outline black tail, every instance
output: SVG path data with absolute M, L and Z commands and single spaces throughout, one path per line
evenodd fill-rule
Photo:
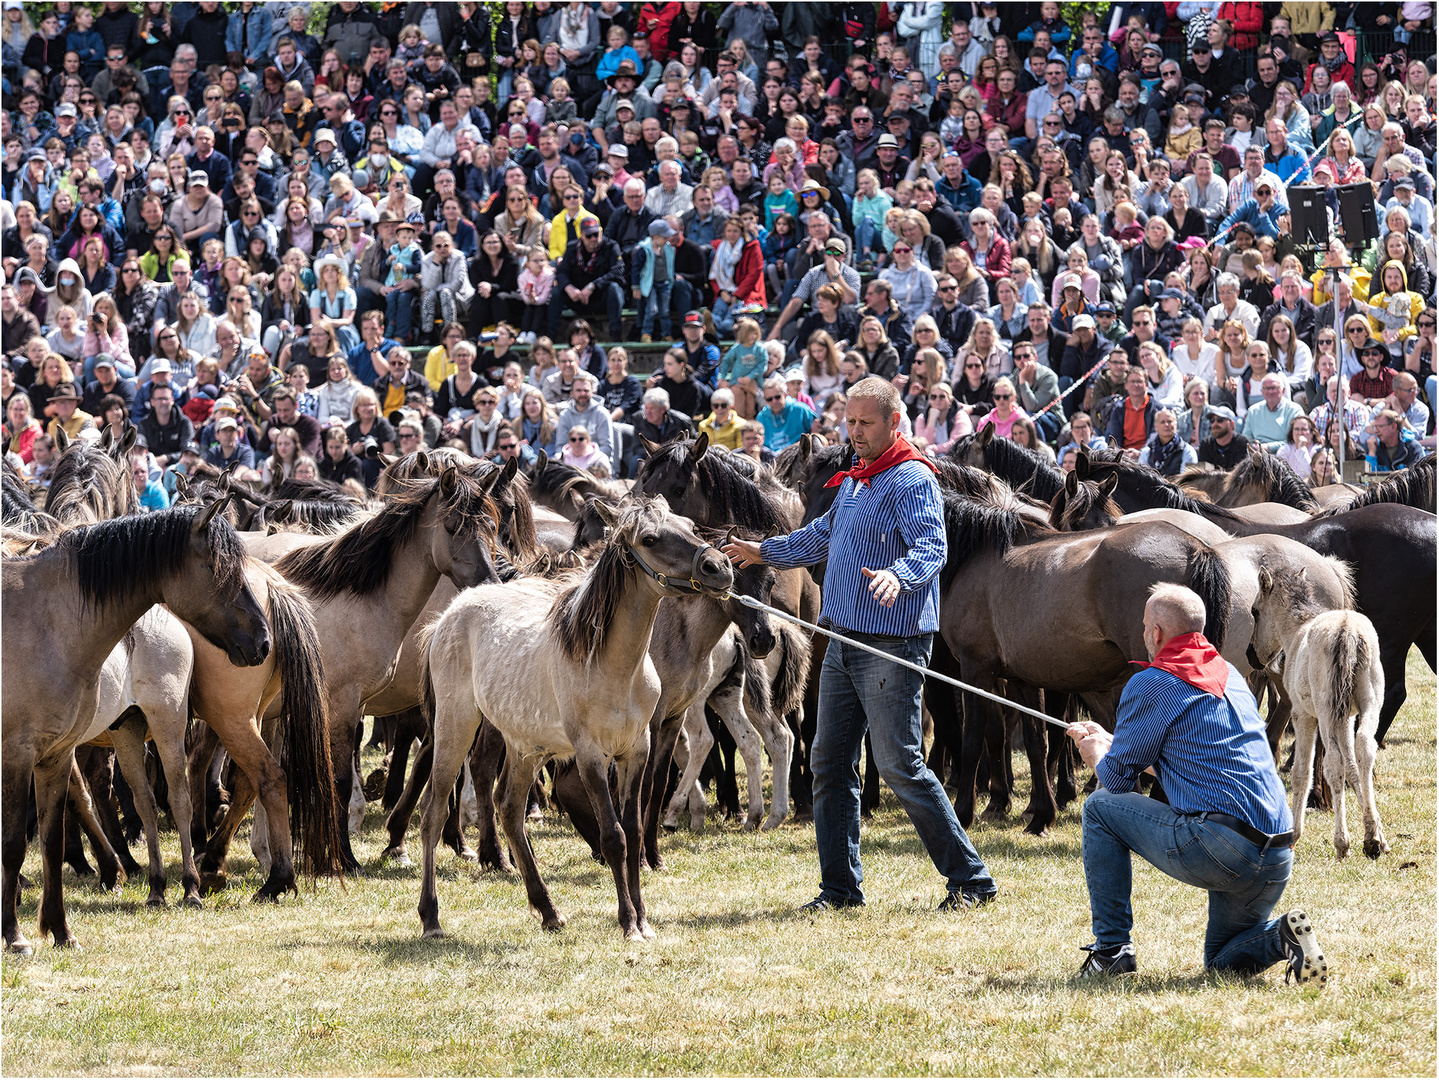
M 1204 603 L 1206 612 L 1205 636 L 1216 649 L 1222 651 L 1231 601 L 1231 581 L 1228 569 L 1222 558 L 1211 548 L 1196 541 L 1190 552 L 1187 571 L 1188 587 L 1198 594 Z
M 767 672 L 762 661 L 753 657 L 742 641 L 736 640 L 737 666 L 742 666 L 745 679 L 744 703 L 747 711 L 755 716 L 767 715 L 771 707 L 771 690 Z
M 310 879 L 320 874 L 340 876 L 343 841 L 339 804 L 334 781 L 323 673 L 317 630 L 309 606 L 297 595 L 272 583 L 269 592 L 270 621 L 276 648 L 276 663 L 282 679 L 281 695 L 283 734 L 281 760 L 287 779 L 291 837 L 297 864 Z
M 1355 690 L 1358 672 L 1376 659 L 1369 656 L 1363 637 L 1346 625 L 1333 636 L 1332 655 L 1329 659 L 1331 674 L 1331 686 L 1334 730 L 1340 732 L 1356 711 L 1354 707 Z M 1346 768 L 1352 763 L 1346 760 Z
M 782 718 L 801 710 L 810 667 L 812 643 L 805 633 L 790 624 L 776 621 L 775 628 L 779 639 L 777 647 L 783 648 L 782 662 L 772 684 L 770 696 L 774 715 Z

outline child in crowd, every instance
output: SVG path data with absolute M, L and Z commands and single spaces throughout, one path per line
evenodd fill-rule
M 578 116 L 576 103 L 570 99 L 571 88 L 569 82 L 563 77 L 552 79 L 549 85 L 549 101 L 546 107 L 545 119 L 547 123 L 558 123 L 564 121 L 574 121 Z
M 418 277 L 423 252 L 416 238 L 416 226 L 410 222 L 399 222 L 396 228 L 396 241 L 391 247 L 386 261 L 388 268 L 386 285 L 397 286 Z M 396 340 L 408 344 L 412 336 L 412 296 L 410 290 L 396 288 L 386 295 L 386 325 Z
M 641 312 L 641 341 L 647 343 L 653 340 L 652 332 L 657 314 L 662 337 L 666 340 L 672 339 L 672 325 L 670 312 L 674 275 L 674 247 L 669 244 L 669 239 L 675 235 L 675 230 L 662 218 L 651 222 L 648 228 L 650 244 L 638 244 L 635 249 L 632 277 L 632 294 Z
M 395 57 L 405 63 L 406 67 L 411 70 L 416 69 L 422 62 L 425 49 L 429 44 L 419 26 L 414 24 L 406 24 L 400 31 Z
M 546 250 L 541 247 L 533 247 L 526 252 L 524 267 L 518 278 L 518 285 L 525 308 L 521 324 L 521 332 L 517 339 L 518 343 L 534 345 L 538 332 L 544 328 L 549 296 L 555 280 L 555 268 L 549 263 Z
M 1116 203 L 1113 209 L 1113 222 L 1108 234 L 1119 243 L 1122 250 L 1129 251 L 1138 245 L 1143 239 L 1143 230 L 1137 223 L 1137 212 L 1133 204 L 1127 200 Z
M 767 186 L 767 192 L 763 202 L 766 227 L 773 230 L 775 220 L 779 214 L 788 214 L 797 218 L 800 208 L 795 194 L 789 187 L 785 176 L 779 170 L 770 174 Z
M 1039 288 L 1033 277 L 1031 264 L 1024 257 L 1014 257 L 1011 262 L 1011 277 L 1015 285 L 1018 303 L 1026 307 L 1041 302 L 1042 298 Z
M 893 209 L 893 201 L 890 196 L 879 189 L 877 174 L 873 169 L 861 169 L 857 177 L 857 189 L 852 214 L 855 240 L 859 255 L 859 270 L 866 271 L 873 268 L 877 238 L 885 226 L 887 214 Z
M 734 330 L 736 343 L 725 355 L 717 371 L 717 387 L 728 387 L 734 392 L 736 412 L 746 419 L 754 419 L 758 410 L 759 387 L 769 367 L 769 354 L 764 344 L 760 342 L 760 327 L 756 321 L 746 317 L 736 321 Z

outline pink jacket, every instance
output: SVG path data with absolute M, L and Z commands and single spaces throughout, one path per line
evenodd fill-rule
M 555 280 L 555 272 L 553 266 L 547 264 L 541 274 L 537 277 L 531 274 L 527 268 L 521 271 L 518 277 L 519 290 L 526 304 L 541 305 L 547 302 Z

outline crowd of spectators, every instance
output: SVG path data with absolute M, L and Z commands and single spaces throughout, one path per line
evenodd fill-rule
M 42 484 L 62 430 L 71 440 L 138 425 L 137 485 L 148 505 L 163 505 L 177 473 L 210 465 L 273 487 L 295 477 L 374 485 L 374 455 L 448 444 L 494 460 L 546 453 L 601 475 L 631 475 L 646 443 L 702 430 L 718 443 L 765 460 L 808 431 L 842 440 L 846 389 L 872 375 L 901 389 L 907 432 L 932 454 L 985 425 L 1072 468 L 1074 446 L 1109 441 L 1168 475 L 1200 461 L 1227 469 L 1258 443 L 1316 484 L 1335 481 L 1335 450 L 1379 470 L 1411 465 L 1433 441 L 1435 400 L 1434 29 L 1431 3 L 1129 3 L 1072 18 L 1060 5 L 885 0 L 878 3 L 413 3 L 167 2 L 37 5 L 5 0 L 0 11 L 4 112 L 0 112 L 4 439 L 13 462 Z M 1367 240 L 1347 198 L 1360 188 L 1374 205 L 1379 235 Z M 1298 233 L 1289 207 L 1297 189 L 1320 218 Z

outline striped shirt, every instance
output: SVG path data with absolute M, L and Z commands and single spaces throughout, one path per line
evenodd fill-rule
M 940 493 L 933 472 L 919 461 L 907 461 L 879 473 L 865 483 L 846 477 L 830 512 L 796 532 L 764 541 L 761 550 L 765 563 L 781 568 L 811 565 L 827 559 L 821 616 L 834 628 L 874 634 L 909 637 L 938 630 L 939 573 L 946 561 L 947 548 Z M 893 607 L 880 606 L 869 591 L 870 580 L 862 574 L 862 568 L 891 570 L 899 581 L 902 590 Z
M 1095 768 L 1100 783 L 1112 793 L 1132 792 L 1143 769 L 1152 766 L 1171 805 L 1181 813 L 1222 812 L 1241 819 L 1268 835 L 1290 831 L 1294 827 L 1283 784 L 1277 771 L 1255 699 L 1234 666 L 1230 667 L 1224 698 L 1220 700 L 1163 670 L 1148 667 L 1132 677 L 1122 692 L 1112 746 Z

